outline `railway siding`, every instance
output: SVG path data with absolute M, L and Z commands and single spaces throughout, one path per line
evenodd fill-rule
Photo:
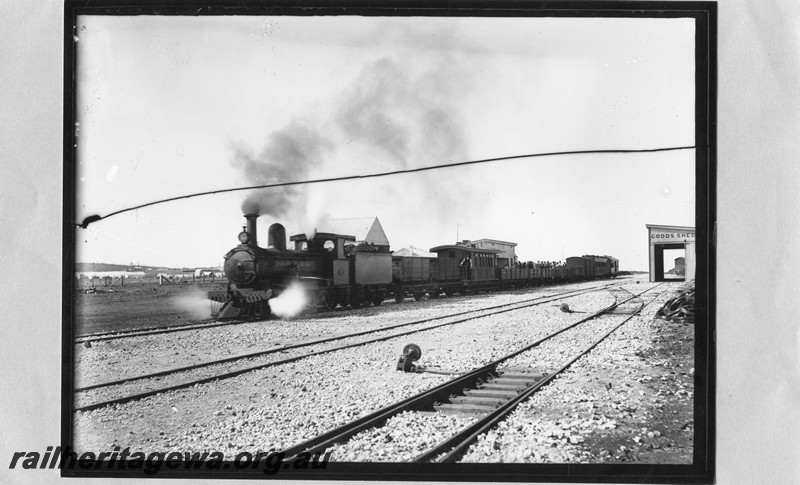
M 514 391 L 504 398 L 500 396 L 484 397 L 475 396 L 450 398 L 451 403 L 433 407 L 447 414 L 426 412 L 406 413 L 390 420 L 381 427 L 365 430 L 346 441 L 334 446 L 334 460 L 350 461 L 382 459 L 369 457 L 368 449 L 371 444 L 378 444 L 377 449 L 390 448 L 395 454 L 419 459 L 419 454 L 431 455 L 430 437 L 445 432 L 444 437 L 449 438 L 468 426 L 472 420 L 462 414 L 473 415 L 481 409 L 485 415 L 495 409 L 499 402 L 505 402 L 513 398 Z M 631 317 L 611 314 L 599 316 L 546 340 L 539 345 L 501 364 L 497 369 L 502 372 L 497 380 L 491 379 L 487 382 L 487 389 L 494 388 L 488 384 L 503 383 L 497 388 L 505 388 L 507 393 L 514 388 L 518 392 L 525 388 L 525 381 L 530 385 L 540 380 L 539 375 L 553 374 L 566 363 L 579 355 L 602 335 L 606 334 Z M 448 430 L 442 430 L 441 421 L 451 413 L 457 413 L 462 420 Z M 408 436 L 401 431 L 406 425 L 421 429 L 420 436 Z M 548 358 L 538 370 L 527 365 L 540 362 L 544 358 Z M 634 295 L 627 292 L 622 292 L 626 298 Z M 508 369 L 508 374 L 502 374 L 503 369 Z M 395 438 L 399 433 L 403 441 Z M 478 391 L 484 393 L 497 391 Z M 530 376 L 527 380 L 522 376 Z
M 219 445 L 226 449 L 227 443 L 220 443 L 217 438 L 226 436 L 245 450 L 255 436 L 258 443 L 287 447 L 367 413 L 445 381 L 448 377 L 431 374 L 408 374 L 397 372 L 394 367 L 400 351 L 407 341 L 418 341 L 423 348 L 425 365 L 441 362 L 456 370 L 476 367 L 521 346 L 520 341 L 540 337 L 577 319 L 580 315 L 563 313 L 550 303 L 541 306 L 476 320 L 425 332 L 426 336 L 403 337 L 362 347 L 307 358 L 291 364 L 251 372 L 232 379 L 227 379 L 94 411 L 76 413 L 76 442 L 97 448 L 110 444 L 106 440 L 112 437 L 127 446 L 140 447 L 180 443 L 188 446 L 207 442 L 210 450 Z M 595 296 L 597 309 L 612 301 L 607 291 Z M 424 306 L 408 305 L 406 317 L 420 317 L 416 312 L 425 312 Z M 102 419 L 108 416 L 120 416 L 114 423 L 103 424 Z M 552 317 L 546 320 L 538 318 L 536 308 Z M 184 419 L 195 425 L 187 433 Z M 270 422 L 269 429 L 261 431 L 261 423 Z M 224 432 L 231 427 L 239 430 L 234 434 Z
M 333 312 L 290 320 L 274 320 L 250 322 L 224 327 L 213 327 L 175 333 L 139 336 L 116 340 L 95 342 L 89 349 L 81 345 L 75 345 L 75 374 L 76 386 L 81 387 L 90 383 L 109 380 L 110 375 L 121 379 L 165 369 L 192 365 L 202 362 L 282 346 L 286 344 L 339 335 L 356 331 L 376 329 L 406 322 L 419 318 L 430 318 L 520 300 L 518 292 L 465 297 L 461 297 L 381 306 L 346 312 Z M 559 291 L 564 291 L 564 287 L 549 287 L 530 292 L 531 296 L 542 296 Z M 590 287 L 589 283 L 570 288 Z
M 499 315 L 411 336 L 307 358 L 288 364 L 111 407 L 76 414 L 76 444 L 88 449 L 127 445 L 137 449 L 194 451 L 223 450 L 231 457 L 239 451 L 281 450 L 448 380 L 448 376 L 432 374 L 408 374 L 394 370 L 398 352 L 407 341 L 418 343 L 423 349 L 422 365 L 462 372 L 519 348 L 521 343 L 586 316 L 561 312 L 557 306 L 549 304 Z M 691 327 L 654 321 L 648 316 L 632 320 L 517 409 L 513 416 L 480 439 L 462 460 L 490 462 L 565 462 L 642 461 L 660 463 L 683 462 L 691 458 L 691 412 L 693 387 L 686 381 L 680 358 L 692 362 Z M 344 447 L 335 447 L 333 460 L 401 461 L 469 423 L 471 417 L 426 413 L 408 413 L 389 420 L 389 434 L 377 431 L 358 434 Z M 583 296 L 568 300 L 573 310 L 594 310 L 609 303 L 609 292 L 604 298 Z M 564 338 L 561 345 L 565 359 L 586 339 Z M 408 306 L 404 312 L 429 311 L 437 306 Z M 611 325 L 595 325 L 594 336 Z M 629 289 L 641 291 L 650 285 L 630 285 Z M 668 291 L 661 295 L 664 301 L 673 295 Z M 544 353 L 535 361 L 548 362 Z M 400 442 L 411 439 L 411 447 Z
M 693 431 L 694 326 L 670 323 L 652 318 L 652 311 L 643 316 L 635 317 L 529 400 L 519 406 L 509 419 L 481 437 L 462 458 L 460 462 L 567 463 L 641 462 L 662 464 L 677 463 L 691 463 Z M 667 292 L 649 306 L 656 308 L 675 293 Z

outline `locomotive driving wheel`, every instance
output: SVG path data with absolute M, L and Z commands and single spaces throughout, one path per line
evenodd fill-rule
M 363 305 L 366 306 L 370 306 L 373 302 L 375 297 L 375 293 L 373 289 L 369 288 L 365 288 L 367 289 L 364 289 L 363 298 Z
M 362 301 L 363 303 L 361 291 L 358 289 L 351 292 L 350 297 L 350 308 L 357 309 L 362 307 Z
M 257 312 L 258 316 L 263 317 L 269 317 L 271 313 L 271 309 L 268 300 L 262 300 L 257 303 Z
M 373 305 L 376 306 L 380 306 L 383 301 L 385 297 L 385 290 L 380 288 L 376 288 L 374 292 L 372 300 Z
M 335 293 L 331 292 L 327 294 L 327 309 L 332 310 L 336 308 L 339 302 L 339 298 L 338 297 Z
M 320 291 L 317 295 L 315 301 L 315 306 L 320 310 L 326 310 L 334 308 L 336 306 L 335 301 L 331 307 L 330 297 L 326 291 Z

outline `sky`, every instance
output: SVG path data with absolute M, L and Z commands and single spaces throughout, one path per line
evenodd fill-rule
M 692 19 L 337 17 L 242 17 L 82 16 L 77 22 L 76 117 L 76 221 L 161 199 L 219 189 L 400 170 L 481 159 L 557 151 L 660 148 L 694 145 L 694 23 Z M 695 226 L 694 150 L 637 154 L 593 154 L 527 158 L 377 178 L 210 195 L 161 204 L 109 217 L 76 231 L 76 261 L 184 267 L 219 266 L 225 253 L 236 245 L 244 211 L 259 210 L 259 235 L 273 222 L 285 224 L 288 235 L 312 231 L 327 219 L 378 216 L 394 251 L 411 245 L 424 249 L 461 240 L 487 238 L 516 242 L 520 260 L 559 260 L 580 254 L 607 254 L 619 258 L 621 269 L 647 270 L 647 224 Z

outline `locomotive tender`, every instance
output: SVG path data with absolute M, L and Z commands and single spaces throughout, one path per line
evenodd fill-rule
M 565 266 L 545 268 L 531 267 L 498 267 L 498 250 L 478 248 L 466 243 L 438 246 L 431 249 L 437 258 L 393 256 L 388 245 L 359 242 L 351 235 L 318 232 L 310 239 L 304 234 L 290 236 L 295 248 L 287 249 L 285 228 L 277 222 L 268 229 L 268 244 L 266 248 L 258 246 L 256 223 L 259 214 L 246 214 L 247 226 L 239 235 L 239 244 L 225 255 L 224 270 L 228 280 L 228 290 L 209 292 L 208 297 L 215 303 L 212 316 L 220 319 L 258 317 L 270 316 L 270 299 L 277 297 L 292 284 L 301 283 L 308 298 L 308 306 L 320 309 L 332 309 L 339 305 L 355 308 L 380 304 L 390 295 L 399 303 L 409 295 L 419 301 L 426 293 L 432 298 L 437 298 L 443 293 L 447 295 L 559 282 L 614 277 L 618 271 L 618 260 L 609 256 L 585 256 L 568 258 Z

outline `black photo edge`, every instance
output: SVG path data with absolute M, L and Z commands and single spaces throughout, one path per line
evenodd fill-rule
M 61 406 L 61 450 L 70 449 L 73 441 L 73 362 L 75 262 L 76 237 L 81 230 L 76 211 L 75 107 L 77 58 L 73 37 L 78 15 L 184 15 L 188 16 L 219 15 L 311 15 L 422 16 L 618 17 L 695 18 L 695 166 L 696 180 L 695 197 L 697 254 L 695 347 L 694 452 L 693 465 L 603 464 L 465 464 L 330 463 L 324 470 L 283 470 L 272 476 L 257 470 L 227 470 L 198 472 L 162 469 L 158 478 L 174 478 L 332 480 L 357 480 L 537 482 L 660 483 L 713 483 L 715 471 L 716 352 L 715 348 L 716 316 L 716 195 L 717 21 L 717 2 L 666 2 L 518 1 L 388 2 L 351 1 L 341 3 L 314 1 L 281 3 L 248 1 L 177 2 L 125 0 L 119 2 L 78 0 L 64 0 L 63 204 Z M 85 468 L 61 468 L 61 477 L 144 477 L 141 470 L 108 469 L 102 464 Z

